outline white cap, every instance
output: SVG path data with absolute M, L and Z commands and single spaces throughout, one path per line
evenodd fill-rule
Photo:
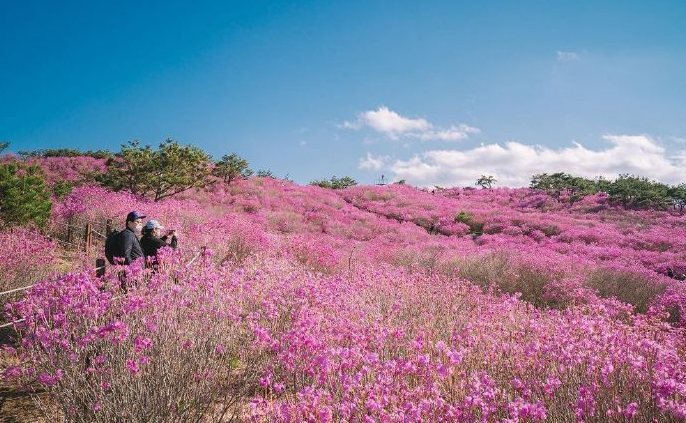
M 162 229 L 164 228 L 158 221 L 154 220 L 150 220 L 144 225 L 144 229 L 148 230 L 157 229 Z

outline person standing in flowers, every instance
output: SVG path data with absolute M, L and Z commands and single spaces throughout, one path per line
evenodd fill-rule
M 161 235 L 164 228 L 157 220 L 150 220 L 145 225 L 142 231 L 143 235 L 140 241 L 144 256 L 145 256 L 147 261 L 156 261 L 155 258 L 159 249 L 168 246 L 174 249 L 177 247 L 178 239 L 174 230 L 169 230 L 163 237 Z M 170 236 L 171 236 L 170 242 L 167 242 Z
M 142 219 L 146 217 L 136 211 L 132 211 L 127 215 L 126 222 L 126 228 L 121 233 L 119 247 L 119 253 L 115 256 L 124 258 L 124 264 L 129 265 L 139 258 L 143 256 L 143 251 L 139 240 L 137 234 L 141 232 L 142 226 Z
M 105 255 L 110 264 L 120 264 L 129 265 L 144 255 L 137 234 L 142 230 L 142 219 L 146 217 L 136 211 L 132 211 L 126 216 L 125 229 L 121 231 L 116 231 L 109 234 L 105 242 Z M 126 275 L 124 271 L 119 271 L 118 275 L 123 292 L 127 291 Z

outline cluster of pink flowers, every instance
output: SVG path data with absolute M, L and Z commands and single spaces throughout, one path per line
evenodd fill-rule
M 104 221 L 111 218 L 118 228 L 123 215 L 135 208 L 184 234 L 183 248 L 205 245 L 216 251 L 218 260 L 227 259 L 226 250 L 239 251 L 238 257 L 268 247 L 290 255 L 311 268 L 326 271 L 348 267 L 355 261 L 430 264 L 439 268 L 465 257 L 480 257 L 499 252 L 505 252 L 528 267 L 556 276 L 545 284 L 546 302 L 592 302 L 598 296 L 615 297 L 656 314 L 670 313 L 670 319 L 686 325 L 686 285 L 666 277 L 667 269 L 678 275 L 686 272 L 686 227 L 684 216 L 657 211 L 626 211 L 608 206 L 602 194 L 587 198 L 569 207 L 548 199 L 543 202 L 529 200 L 540 197 L 540 193 L 529 189 L 451 190 L 433 193 L 406 186 L 356 187 L 341 191 L 327 190 L 312 186 L 302 187 L 278 179 L 253 178 L 237 181 L 229 187 L 218 185 L 207 191 L 192 193 L 160 203 L 144 202 L 124 193 L 111 193 L 101 188 L 89 187 L 79 188 L 55 206 L 54 219 L 70 221 L 87 220 L 101 223 L 97 230 L 104 231 Z M 650 293 L 643 295 L 650 304 L 638 304 L 628 295 L 588 286 L 589 275 L 597 270 L 607 270 L 631 279 L 642 278 L 642 284 L 651 286 Z M 244 222 L 231 231 L 225 228 L 236 220 Z M 475 240 L 469 232 L 481 234 Z M 494 282 L 504 285 L 502 277 Z
M 53 220 L 119 221 L 133 208 L 183 233 L 178 252 L 164 251 L 159 269 L 109 269 L 105 278 L 97 279 L 93 272 L 71 273 L 44 281 L 8 309 L 8 318 L 25 320 L 17 325 L 22 344 L 4 353 L 12 358 L 2 371 L 9 381 L 47 389 L 57 400 L 65 416 L 76 421 L 122 421 L 145 412 L 152 420 L 181 421 L 206 413 L 227 412 L 252 421 L 565 421 L 686 420 L 686 285 L 664 275 L 668 266 L 677 274 L 686 270 L 686 217 L 657 211 L 630 212 L 610 207 L 603 196 L 590 197 L 569 207 L 528 189 L 425 191 L 406 186 L 358 187 L 337 191 L 296 185 L 272 178 L 253 178 L 155 203 L 93 187 L 78 188 L 55 207 Z M 130 288 L 125 296 L 118 291 L 122 271 Z M 188 266 L 188 260 L 205 245 L 205 255 Z
M 355 420 L 383 421 L 490 420 L 524 421 L 601 419 L 605 416 L 638 416 L 642 419 L 686 418 L 686 368 L 684 332 L 647 315 L 632 315 L 622 303 L 611 302 L 573 307 L 562 311 L 534 309 L 514 296 L 495 296 L 466 282 L 425 272 L 386 265 L 366 266 L 335 274 L 313 273 L 296 262 L 271 254 L 246 260 L 241 267 L 214 265 L 210 262 L 186 268 L 176 255 L 168 256 L 161 271 L 130 273 L 128 279 L 134 287 L 125 297 L 116 296 L 117 273 L 101 281 L 86 273 L 69 275 L 40 285 L 12 307 L 12 313 L 27 320 L 17 325 L 23 333 L 22 345 L 14 352 L 23 365 L 4 369 L 8 379 L 39 384 L 57 395 L 66 413 L 87 411 L 91 421 L 110 421 L 133 407 L 118 396 L 129 389 L 153 403 L 174 403 L 169 391 L 200 402 L 218 400 L 226 383 L 241 394 L 240 404 L 251 405 L 249 418 L 257 420 L 310 421 Z M 185 379 L 183 393 L 173 390 L 168 375 L 178 371 Z
M 52 185 L 65 182 L 73 183 L 77 185 L 81 185 L 92 181 L 92 175 L 106 171 L 106 159 L 101 159 L 84 156 L 77 157 L 29 157 L 22 161 L 28 165 L 36 165 L 42 168 L 45 174 L 45 178 L 48 185 Z M 12 154 L 4 154 L 0 159 L 5 162 L 22 159 Z
M 54 271 L 58 260 L 56 243 L 46 238 L 36 230 L 21 228 L 13 228 L 0 232 L 0 274 L 0 293 L 26 286 L 45 279 Z M 19 297 L 20 293 L 0 295 L 0 313 L 4 304 Z M 4 322 L 5 320 L 0 318 Z
M 106 159 L 99 159 L 91 157 L 85 157 L 54 157 L 32 158 L 25 160 L 29 164 L 34 164 L 38 165 L 44 170 L 47 182 L 71 182 L 81 184 L 92 179 L 92 174 L 105 172 L 106 168 Z
M 656 311 L 678 307 L 682 312 L 672 314 L 685 325 L 686 285 L 665 277 L 669 268 L 675 275 L 686 274 L 686 217 L 663 211 L 628 211 L 607 207 L 607 200 L 601 195 L 593 196 L 568 208 L 550 200 L 542 203 L 526 201 L 530 197 L 538 198 L 541 194 L 530 189 L 452 190 L 433 194 L 410 187 L 397 185 L 388 187 L 354 187 L 341 194 L 348 202 L 373 213 L 404 222 L 412 222 L 422 227 L 447 235 L 451 233 L 445 222 L 465 221 L 481 234 L 472 246 L 462 244 L 457 249 L 466 248 L 472 253 L 494 250 L 515 252 L 528 262 L 540 261 L 539 269 L 563 269 L 574 279 L 583 282 L 582 275 L 590 269 L 613 269 L 619 272 L 643 275 L 647 283 L 669 286 L 664 296 L 655 299 Z M 465 237 L 458 234 L 449 237 L 464 241 Z M 442 244 L 450 249 L 450 240 Z

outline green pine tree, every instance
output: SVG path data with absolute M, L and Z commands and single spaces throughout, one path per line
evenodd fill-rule
M 0 219 L 3 225 L 24 225 L 32 223 L 43 227 L 50 215 L 52 205 L 49 192 L 46 188 L 42 170 L 37 166 L 30 166 L 17 162 L 0 164 Z

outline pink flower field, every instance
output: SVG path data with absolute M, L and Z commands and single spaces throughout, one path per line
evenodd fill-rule
M 11 250 L 0 252 L 0 291 L 35 282 L 35 286 L 5 305 L 4 322 L 15 322 L 16 338 L 2 348 L 0 367 L 4 385 L 34 393 L 36 408 L 70 422 L 185 422 L 190 421 L 383 422 L 460 421 L 469 422 L 621 422 L 686 421 L 686 283 L 666 276 L 668 268 L 678 275 L 686 272 L 686 216 L 670 211 L 628 211 L 611 205 L 603 195 L 590 196 L 570 206 L 531 189 L 423 190 L 404 185 L 357 186 L 340 191 L 299 185 L 277 179 L 253 177 L 153 203 L 93 186 L 81 186 L 55 202 L 49 227 L 44 233 L 27 230 L 0 233 Z M 164 252 L 159 270 L 109 266 L 104 277 L 95 277 L 95 258 L 103 256 L 101 239 L 91 251 L 74 251 L 55 243 L 62 225 L 91 223 L 101 233 L 108 218 L 120 229 L 129 210 L 138 210 L 180 233 L 179 250 Z M 49 177 L 76 180 L 82 166 L 103 166 L 95 159 L 85 165 L 74 159 L 71 167 L 48 163 Z M 122 273 L 131 287 L 126 294 L 120 290 Z

